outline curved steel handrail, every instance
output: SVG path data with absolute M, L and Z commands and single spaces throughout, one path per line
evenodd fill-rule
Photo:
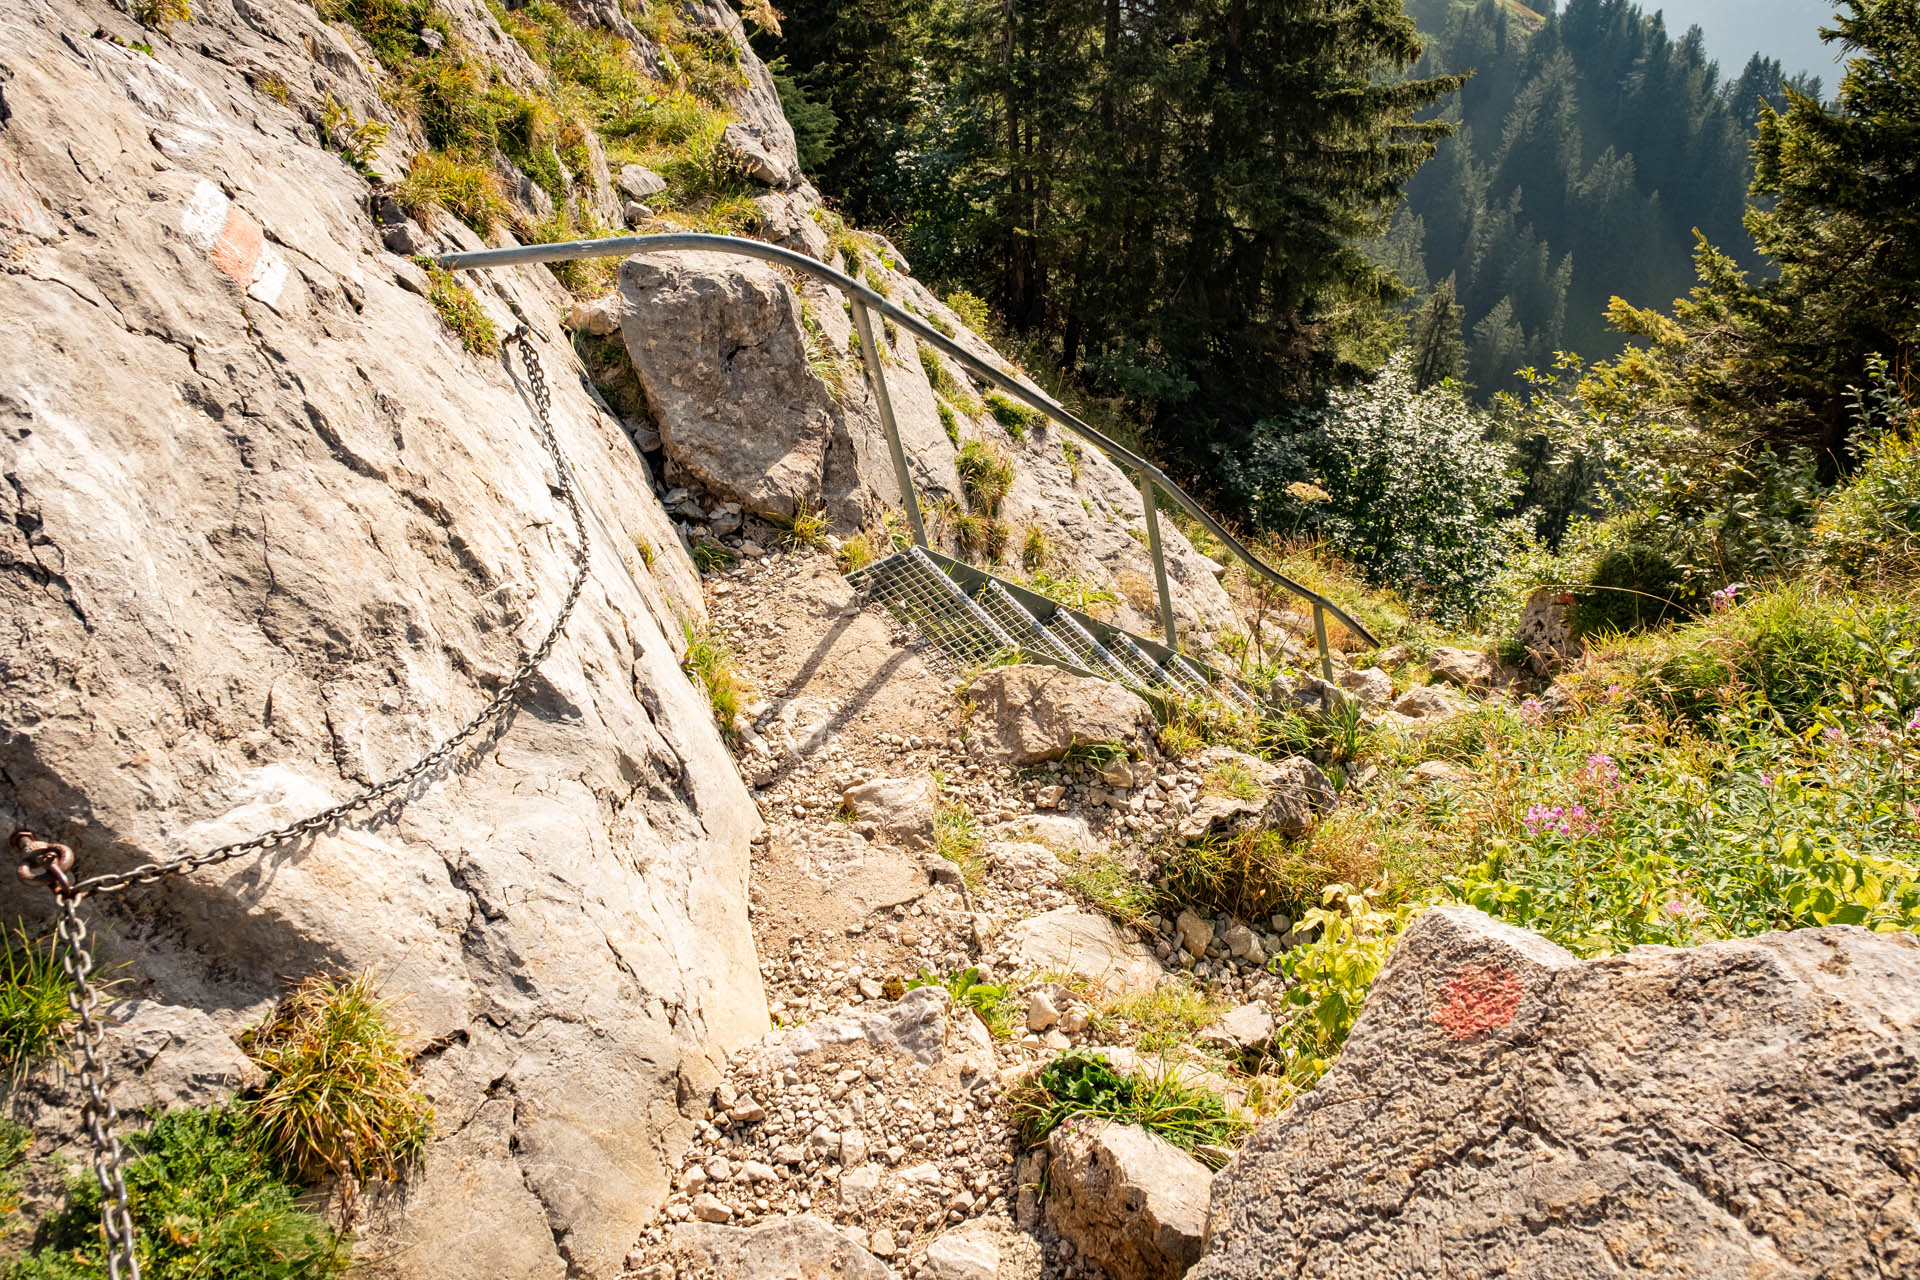
M 703 233 L 663 233 L 463 252 L 439 256 L 435 261 L 447 271 L 555 262 L 590 257 L 621 257 L 659 252 L 705 250 L 739 255 L 787 266 L 828 283 L 904 327 L 977 376 L 1064 426 L 1159 489 L 1264 579 L 1329 612 L 1358 637 L 1375 647 L 1379 643 L 1369 630 L 1338 605 L 1266 564 L 1149 460 L 1129 450 L 1043 394 L 990 365 L 916 315 L 901 308 L 864 283 L 801 252 L 757 240 Z

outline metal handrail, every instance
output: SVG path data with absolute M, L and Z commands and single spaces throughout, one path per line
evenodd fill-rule
M 1124 447 L 1047 396 L 994 367 L 923 320 L 856 279 L 805 254 L 761 241 L 704 233 L 663 233 L 454 253 L 438 257 L 437 263 L 446 270 L 476 269 L 666 252 L 702 250 L 729 253 L 784 265 L 832 285 L 854 301 L 854 319 L 876 395 L 916 542 L 926 544 L 917 498 L 906 469 L 883 376 L 865 312 L 874 309 L 1003 392 L 1041 412 L 1136 474 L 1141 488 L 1161 607 L 1161 621 L 1170 648 L 1177 649 L 1153 491 L 1158 489 L 1237 556 L 1260 577 L 1311 603 L 1323 675 L 1332 679 L 1323 613 L 1330 613 L 1367 644 L 1379 645 L 1372 633 L 1338 605 L 1266 564 L 1149 460 Z

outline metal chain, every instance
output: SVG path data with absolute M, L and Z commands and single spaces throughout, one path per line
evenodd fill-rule
M 347 817 L 404 792 L 451 757 L 505 710 L 551 653 L 583 591 L 589 568 L 590 542 L 584 513 L 551 422 L 551 393 L 529 331 L 523 324 L 505 340 L 521 354 L 536 407 L 539 437 L 556 470 L 558 491 L 570 514 L 577 536 L 571 582 L 558 614 L 538 645 L 522 660 L 509 680 L 461 727 L 404 770 L 367 787 L 353 797 L 286 826 L 198 854 L 77 881 L 72 880 L 73 853 L 66 845 L 44 841 L 26 829 L 14 831 L 11 842 L 20 859 L 18 873 L 25 882 L 48 884 L 61 908 L 57 934 L 64 947 L 62 965 L 71 983 L 67 1001 L 76 1016 L 76 1041 L 84 1090 L 83 1121 L 93 1145 L 92 1165 L 102 1193 L 101 1217 L 111 1280 L 140 1280 L 140 1271 L 123 1172 L 124 1152 L 117 1136 L 118 1115 L 109 1098 L 106 1068 L 101 1057 L 102 1027 L 93 1015 L 99 998 L 91 982 L 93 958 L 87 945 L 88 929 L 78 910 L 79 902 L 94 894 L 116 892 L 272 848 L 327 829 Z

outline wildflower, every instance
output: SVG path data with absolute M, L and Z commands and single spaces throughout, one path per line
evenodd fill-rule
M 1623 686 L 1617 684 L 1611 684 L 1607 687 L 1606 694 L 1610 701 L 1620 701 L 1624 696 L 1624 692 Z
M 1763 771 L 1759 776 L 1760 784 L 1766 788 L 1773 788 L 1775 781 L 1774 775 L 1770 772 Z
M 1663 912 L 1668 918 L 1694 924 L 1700 923 L 1708 914 L 1706 908 L 1690 894 L 1682 892 L 1667 901 L 1663 907 Z
M 1731 609 L 1736 602 L 1736 596 L 1741 584 L 1735 583 L 1726 586 L 1712 593 L 1711 598 L 1711 605 L 1713 613 L 1722 613 Z
M 1587 784 L 1599 789 L 1614 791 L 1624 789 L 1625 785 L 1620 768 L 1609 754 L 1602 752 L 1588 754 L 1585 763 L 1577 776 Z
M 1835 726 L 1829 726 L 1822 730 L 1822 738 L 1830 745 L 1838 746 L 1845 743 L 1846 737 L 1845 733 Z
M 1528 697 L 1520 703 L 1520 711 L 1523 717 L 1531 723 L 1537 724 L 1543 722 L 1546 716 L 1546 710 L 1543 703 L 1536 698 Z

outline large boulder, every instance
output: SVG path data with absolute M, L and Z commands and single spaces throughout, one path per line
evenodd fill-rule
M 1494 658 L 1487 652 L 1440 646 L 1433 649 L 1429 658 L 1429 664 L 1435 678 L 1468 691 L 1483 692 L 1493 688 L 1498 671 Z
M 1319 814 L 1331 808 L 1339 798 L 1330 780 L 1308 757 L 1294 757 L 1276 762 L 1217 746 L 1208 748 L 1193 762 L 1203 779 L 1203 792 L 1176 831 L 1182 839 L 1198 839 L 1212 834 L 1265 825 L 1293 839 L 1310 831 Z
M 1516 639 L 1526 650 L 1528 668 L 1541 676 L 1549 676 L 1584 657 L 1584 646 L 1574 630 L 1570 613 L 1577 597 L 1557 587 L 1541 587 L 1529 597 L 1515 632 Z
M 110 5 L 49 0 L 10 7 L 0 29 L 6 120 L 0 127 L 0 465 L 16 515 L 0 525 L 0 592 L 10 629 L 0 682 L 0 810 L 76 848 L 82 875 L 199 852 L 309 816 L 412 764 L 486 704 L 546 632 L 567 593 L 578 542 L 517 361 L 469 353 L 435 310 L 423 271 L 383 249 L 365 180 L 319 142 L 313 123 L 326 96 L 405 135 L 350 38 L 301 0 L 203 4 L 174 41 L 146 33 Z M 85 903 L 103 957 L 158 1003 L 205 1011 L 229 1037 L 260 1018 L 292 976 L 369 969 L 379 973 L 437 1112 L 437 1141 L 406 1195 L 368 1202 L 370 1275 L 612 1277 L 659 1206 L 726 1054 L 765 1031 L 765 1007 L 746 911 L 747 854 L 759 819 L 701 696 L 680 671 L 681 621 L 702 616 L 698 582 L 629 439 L 587 388 L 560 322 L 567 299 L 543 268 L 467 276 L 477 307 L 502 334 L 527 316 L 546 372 L 554 429 L 593 536 L 587 583 L 564 634 L 502 722 L 387 808 L 273 850 Z M 184 1016 L 140 1039 L 156 1101 L 226 1086 L 232 1054 L 163 1080 L 186 1048 L 220 1049 L 206 1025 Z M 51 896 L 6 877 L 0 917 L 45 921 Z M 430 230 L 433 250 L 481 246 L 449 217 Z M 287 106 L 248 85 L 268 68 L 290 89 Z M 463 22 L 493 24 L 480 4 L 449 0 Z
M 1056 667 L 1038 664 L 1018 664 L 991 669 L 974 680 L 968 690 L 969 730 L 974 748 L 991 759 L 1015 765 L 1029 765 L 1060 759 L 1076 746 L 1117 745 L 1134 754 L 1144 749 L 1156 725 L 1151 707 L 1135 693 L 1115 683 L 1076 675 Z
M 1245 1280 L 1273 1275 L 1436 1277 L 1473 1273 L 1597 1280 L 1632 1274 L 1711 1277 L 1920 1275 L 1920 939 L 1841 926 L 1677 949 L 1649 947 L 1583 962 L 1544 940 L 1463 907 L 1435 907 L 1419 917 L 1395 947 L 1339 1060 L 1315 1090 L 1256 1134 L 1214 1183 L 1207 1252 L 1192 1280 Z
M 1138 1127 L 1106 1121 L 1075 1121 L 1056 1131 L 1049 1141 L 1050 1161 L 1047 1221 L 1112 1280 L 1179 1280 L 1200 1256 L 1212 1175 L 1204 1165 L 1162 1138 Z

